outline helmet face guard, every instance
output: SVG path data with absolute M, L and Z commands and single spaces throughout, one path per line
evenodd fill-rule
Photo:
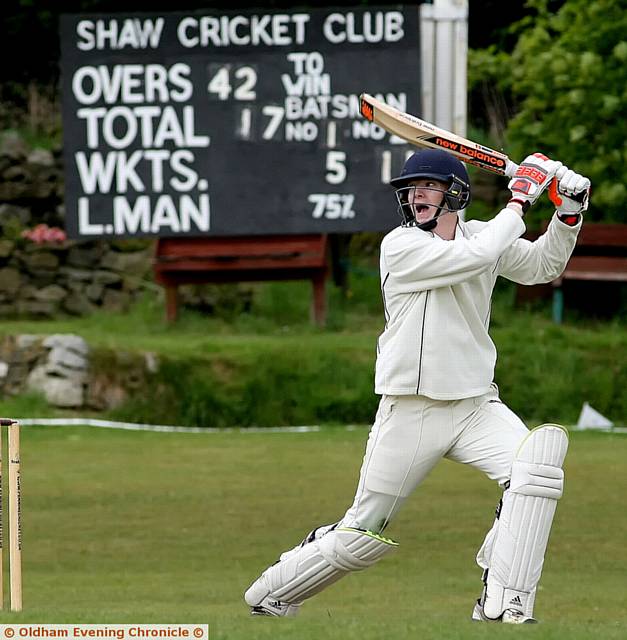
M 467 207 L 471 199 L 470 182 L 464 165 L 458 160 L 444 151 L 435 149 L 426 149 L 415 153 L 408 159 L 404 166 L 400 176 L 391 180 L 390 184 L 396 189 L 396 195 L 402 217 L 406 225 L 414 225 L 426 230 L 432 229 L 437 224 L 436 219 L 444 212 L 457 212 Z M 443 192 L 443 199 L 434 217 L 425 223 L 417 223 L 415 217 L 409 197 L 412 187 L 408 184 L 416 179 L 435 179 L 448 185 L 447 190 Z

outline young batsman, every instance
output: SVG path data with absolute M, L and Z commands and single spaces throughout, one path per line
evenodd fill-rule
M 534 602 L 556 504 L 563 492 L 563 464 L 568 442 L 565 430 L 557 425 L 543 425 L 530 431 L 501 400 L 493 380 L 497 351 L 488 333 L 491 297 L 498 276 L 523 284 L 550 282 L 562 273 L 574 247 L 588 201 L 590 180 L 539 153 L 528 156 L 510 181 L 511 200 L 490 222 L 461 221 L 458 214 L 470 202 L 471 188 L 464 164 L 442 150 L 422 150 L 409 157 L 400 176 L 392 181 L 403 223 L 384 237 L 379 257 L 385 326 L 377 345 L 375 392 L 382 396 L 368 440 L 354 502 L 338 523 L 314 528 L 298 546 L 282 554 L 247 590 L 244 597 L 254 615 L 294 616 L 304 601 L 349 573 L 371 566 L 399 545 L 381 534 L 409 496 L 442 457 L 474 466 L 500 485 L 504 491 L 495 520 L 478 553 L 477 562 L 483 570 L 484 588 L 471 613 L 473 620 L 516 624 L 533 622 Z M 533 243 L 520 238 L 525 230 L 524 215 L 546 189 L 557 210 L 544 234 Z

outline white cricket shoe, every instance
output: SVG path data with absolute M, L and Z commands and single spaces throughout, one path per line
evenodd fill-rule
M 256 616 L 285 617 L 292 617 L 297 615 L 300 608 L 300 604 L 293 604 L 277 600 L 268 595 L 259 604 L 251 606 L 250 614 Z
M 495 619 L 485 616 L 482 605 L 478 599 L 474 607 L 471 618 L 474 621 L 493 622 L 509 624 L 534 624 L 538 622 L 535 618 L 527 616 L 519 610 L 508 608 L 499 617 Z
M 300 603 L 297 604 L 284 602 L 272 597 L 264 574 L 262 574 L 248 589 L 244 595 L 244 599 L 249 606 L 251 615 L 278 617 L 292 617 L 297 615 L 300 607 Z

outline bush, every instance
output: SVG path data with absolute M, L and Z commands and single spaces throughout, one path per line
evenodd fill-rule
M 344 334 L 291 335 L 259 339 L 241 335 L 227 350 L 220 347 L 220 337 L 212 338 L 213 347 L 193 357 L 166 356 L 159 372 L 131 401 L 115 413 L 114 417 L 135 421 L 212 427 L 332 424 L 368 424 L 374 419 L 378 399 L 373 390 L 374 347 L 376 335 L 364 336 L 353 340 Z M 627 370 L 617 356 L 627 350 L 627 333 L 621 324 L 554 325 L 546 314 L 521 310 L 513 312 L 498 300 L 494 310 L 492 334 L 499 353 L 496 376 L 502 399 L 531 426 L 550 421 L 575 424 L 584 400 L 619 424 L 627 415 Z
M 368 423 L 374 414 L 377 400 L 372 391 L 372 352 L 353 348 L 337 349 L 333 343 L 325 345 L 314 339 L 301 339 L 297 348 L 293 341 L 279 341 L 252 352 L 234 352 L 229 355 L 211 355 L 190 359 L 168 358 L 162 361 L 160 370 L 132 400 L 111 414 L 113 418 L 162 424 L 177 424 L 213 427 L 293 425 L 328 423 Z
M 271 283 L 260 285 L 251 313 L 228 319 L 200 315 L 184 310 L 176 326 L 164 325 L 162 304 L 148 300 L 127 314 L 97 314 L 91 317 L 41 321 L 5 321 L 0 327 L 0 334 L 37 333 L 74 333 L 84 336 L 92 349 L 91 364 L 101 380 L 116 383 L 128 390 L 126 403 L 107 416 L 137 422 L 213 427 L 233 427 L 329 424 L 371 424 L 378 400 L 373 388 L 376 337 L 382 326 L 377 275 L 364 266 L 351 276 L 351 302 L 342 307 L 337 290 L 330 290 L 332 327 L 321 329 L 308 325 L 306 311 L 311 295 L 309 283 Z M 621 357 L 627 350 L 627 331 L 622 321 L 600 322 L 576 315 L 570 307 L 565 325 L 553 325 L 547 303 L 532 311 L 513 307 L 515 285 L 499 280 L 493 297 L 491 332 L 499 353 L 496 376 L 503 400 L 531 426 L 548 421 L 574 424 L 584 401 L 617 423 L 624 423 L 627 412 L 627 370 Z M 33 417 L 49 416 L 53 410 L 45 406 L 42 400 L 0 398 L 5 414 Z M 147 372 L 142 354 L 149 352 L 160 365 L 156 373 Z
M 508 154 L 519 160 L 536 150 L 542 151 L 591 178 L 594 187 L 588 219 L 627 223 L 627 147 L 623 142 L 627 134 L 627 121 L 622 117 L 627 94 L 627 12 L 623 3 L 612 0 L 566 0 L 557 11 L 551 8 L 556 4 L 548 0 L 528 0 L 527 6 L 534 12 L 512 27 L 519 37 L 511 55 L 492 49 L 473 53 L 470 80 L 489 77 L 506 94 L 511 91 L 518 111 L 509 122 L 506 133 Z M 543 209 L 536 206 L 530 213 L 533 220 L 547 219 L 548 202 Z

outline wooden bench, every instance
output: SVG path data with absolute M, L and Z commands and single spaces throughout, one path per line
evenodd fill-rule
M 202 238 L 193 237 L 160 238 L 156 245 L 153 269 L 156 281 L 166 289 L 166 319 L 170 322 L 176 321 L 178 304 L 178 286 L 184 284 L 228 283 L 250 281 L 289 280 L 308 279 L 312 281 L 313 289 L 312 316 L 317 325 L 323 326 L 326 320 L 326 301 L 325 284 L 328 268 L 327 261 L 328 240 L 326 235 L 300 235 L 296 236 L 255 236 Z
M 621 224 L 604 224 L 588 223 L 584 221 L 575 249 L 562 275 L 552 282 L 553 290 L 553 321 L 560 324 L 563 319 L 564 304 L 563 281 L 623 282 L 627 282 L 627 225 Z

